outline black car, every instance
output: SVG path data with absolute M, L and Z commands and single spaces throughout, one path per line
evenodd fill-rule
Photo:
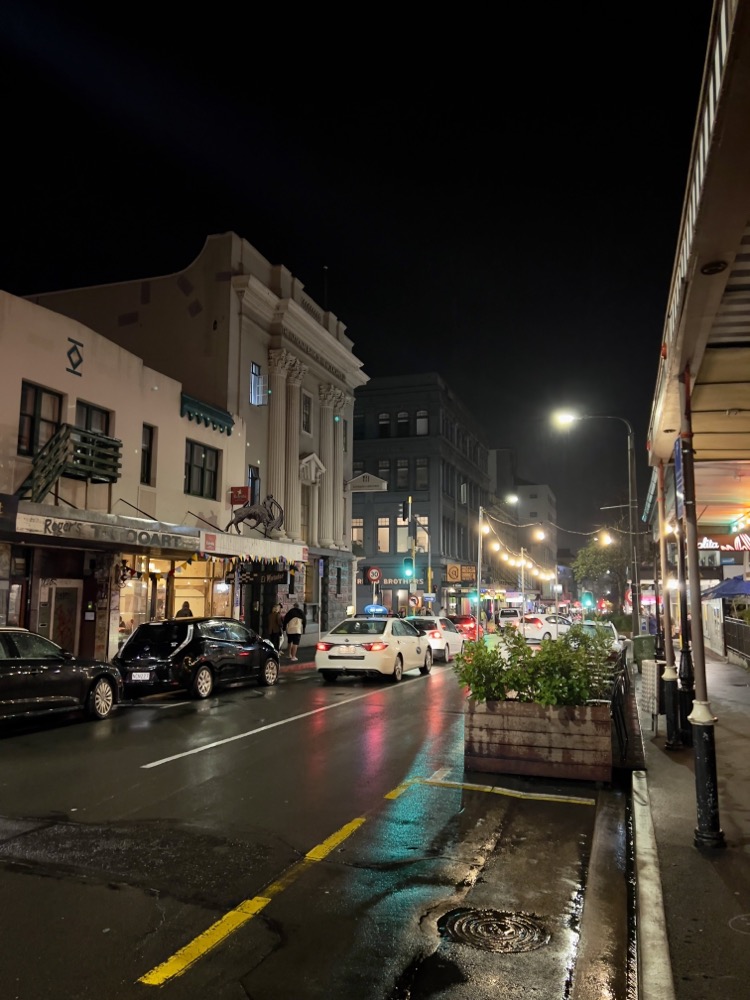
M 279 678 L 279 655 L 274 645 L 237 620 L 223 617 L 196 618 L 180 618 L 141 624 L 132 633 L 113 660 L 121 672 L 127 690 L 133 694 L 176 687 L 185 688 L 194 698 L 207 699 L 218 684 L 256 677 L 261 685 L 276 685 Z
M 22 628 L 1 627 L 0 632 L 0 717 L 8 717 L 43 714 L 81 708 L 94 718 L 103 719 L 109 716 L 117 702 L 122 699 L 123 685 L 121 675 L 116 667 L 103 661 L 77 658 L 46 638 Z

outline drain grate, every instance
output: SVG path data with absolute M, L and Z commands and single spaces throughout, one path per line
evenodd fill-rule
M 535 950 L 547 944 L 551 936 L 538 918 L 529 913 L 500 911 L 489 909 L 456 909 L 443 915 L 438 922 L 439 933 L 443 936 L 482 950 L 503 953 L 519 953 Z

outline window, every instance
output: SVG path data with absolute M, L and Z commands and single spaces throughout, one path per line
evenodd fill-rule
M 390 548 L 390 541 L 389 537 L 390 521 L 389 517 L 379 517 L 377 521 L 377 552 L 388 552 Z
M 409 483 L 409 460 L 406 458 L 397 459 L 396 468 L 396 489 L 408 489 Z
M 399 516 L 396 521 L 396 552 L 402 553 L 411 551 L 411 539 L 408 530 L 408 522 Z
M 352 546 L 352 553 L 359 556 L 365 555 L 364 542 L 364 518 L 352 518 L 351 524 Z
M 360 475 L 364 472 L 364 462 L 361 460 L 354 460 L 352 468 L 354 478 Z
M 430 548 L 429 539 L 429 520 L 427 516 L 420 516 L 417 521 L 416 536 L 416 547 L 418 551 L 426 552 Z
M 390 415 L 387 413 L 380 413 L 378 418 L 379 430 L 379 438 L 386 438 L 390 437 Z
M 260 503 L 260 470 L 255 466 L 248 466 L 248 477 L 247 484 L 249 488 L 248 500 L 250 504 L 255 504 Z
M 267 405 L 268 401 L 268 390 L 267 377 L 261 375 L 262 368 L 258 363 L 251 362 L 250 385 L 250 405 L 257 406 Z
M 428 411 L 424 410 L 418 410 L 416 414 L 416 435 L 421 436 L 429 435 L 429 428 Z
M 311 394 L 303 390 L 301 396 L 301 429 L 303 433 L 312 434 L 312 408 L 313 402 Z
M 36 455 L 59 429 L 62 404 L 61 395 L 24 381 L 22 385 L 17 451 L 20 455 Z
M 390 460 L 386 459 L 380 459 L 378 462 L 378 477 L 388 482 L 390 479 Z
M 184 492 L 190 495 L 202 497 L 208 499 L 216 499 L 217 478 L 219 451 L 199 443 L 187 440 L 185 454 Z
M 417 458 L 415 469 L 415 490 L 425 490 L 429 488 L 429 467 L 427 458 Z
M 143 485 L 154 486 L 153 471 L 154 447 L 155 435 L 155 427 L 145 424 L 143 424 L 142 431 L 141 461 L 140 482 Z
M 101 408 L 79 401 L 76 405 L 76 426 L 82 429 L 96 432 L 107 435 L 109 434 L 109 420 L 110 416 L 109 412 Z
M 400 411 L 397 415 L 397 437 L 405 437 L 409 436 L 409 414 L 405 411 Z
M 365 438 L 364 427 L 365 426 L 364 419 L 364 414 L 360 413 L 354 413 L 353 418 L 353 435 L 355 440 L 361 440 Z

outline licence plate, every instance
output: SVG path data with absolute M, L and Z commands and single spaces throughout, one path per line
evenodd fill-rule
M 131 681 L 135 682 L 140 681 L 147 681 L 151 680 L 151 674 L 148 672 L 133 672 L 130 676 Z
M 335 647 L 335 655 L 354 655 L 357 651 L 356 647 L 352 645 L 343 645 Z

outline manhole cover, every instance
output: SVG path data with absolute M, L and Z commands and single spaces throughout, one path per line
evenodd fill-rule
M 438 929 L 441 935 L 476 948 L 494 952 L 517 953 L 538 949 L 549 942 L 550 934 L 538 918 L 528 913 L 499 911 L 491 909 L 458 909 L 446 913 L 438 922 Z

